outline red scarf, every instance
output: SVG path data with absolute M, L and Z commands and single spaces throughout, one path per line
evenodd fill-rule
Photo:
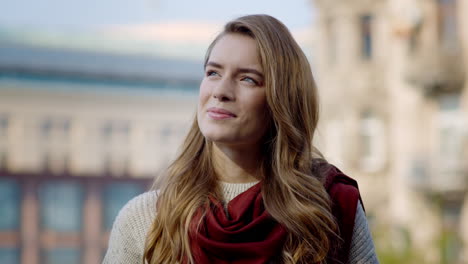
M 193 257 L 196 264 L 208 264 L 212 263 L 227 264 L 260 264 L 267 263 L 280 256 L 287 233 L 286 229 L 271 217 L 265 209 L 261 192 L 261 183 L 258 183 L 236 197 L 227 204 L 227 216 L 221 202 L 214 198 L 210 198 L 210 207 L 206 211 L 206 215 L 197 230 L 196 226 L 200 218 L 200 214 L 193 218 L 190 235 L 191 247 Z M 326 172 L 327 176 L 324 186 L 330 195 L 332 202 L 332 211 L 337 220 L 344 243 L 336 256 L 332 256 L 330 263 L 346 263 L 349 253 L 349 249 L 354 223 L 357 202 L 360 197 L 356 182 L 342 173 L 332 165 Z
M 281 252 L 286 235 L 286 230 L 271 217 L 264 207 L 261 191 L 261 183 L 258 183 L 236 197 L 228 203 L 227 208 L 228 216 L 226 215 L 224 207 L 219 201 L 214 198 L 210 199 L 211 207 L 207 212 L 198 232 L 190 234 L 192 254 L 196 263 L 243 264 L 259 264 L 266 263 Z M 197 224 L 199 218 L 196 217 L 192 223 Z

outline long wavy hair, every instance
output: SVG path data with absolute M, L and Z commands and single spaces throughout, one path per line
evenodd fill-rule
M 266 210 L 274 219 L 288 230 L 288 234 L 281 257 L 277 262 L 284 263 L 326 263 L 337 235 L 338 229 L 331 211 L 330 199 L 323 185 L 324 177 L 320 170 L 315 169 L 316 163 L 322 156 L 312 143 L 319 116 L 317 91 L 308 60 L 284 24 L 269 15 L 250 15 L 238 18 L 226 24 L 223 31 L 219 34 L 208 48 L 205 59 L 205 66 L 209 58 L 211 51 L 219 39 L 228 34 L 242 34 L 255 39 L 264 75 L 268 111 L 270 116 L 269 127 L 263 139 L 262 149 L 263 157 L 260 166 L 262 170 L 262 193 Z M 195 119 L 178 155 L 157 185 L 160 190 L 156 206 L 157 214 L 146 241 L 144 258 L 149 264 L 194 262 L 190 249 L 189 232 L 190 224 L 197 210 L 207 204 L 210 196 L 221 197 L 216 174 L 213 168 L 211 151 L 213 143 L 205 139 Z

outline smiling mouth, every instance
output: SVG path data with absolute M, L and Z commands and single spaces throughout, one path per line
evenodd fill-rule
M 218 120 L 234 118 L 236 117 L 236 115 L 224 109 L 218 108 L 213 108 L 215 107 L 211 108 L 210 108 L 207 110 L 208 116 L 212 118 L 213 119 Z

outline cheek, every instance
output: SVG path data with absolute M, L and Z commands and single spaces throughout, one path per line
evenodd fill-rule
M 211 93 L 209 88 L 205 80 L 203 80 L 200 86 L 199 93 L 199 107 L 201 107 L 207 102 L 210 97 Z
M 203 116 L 204 110 L 206 107 L 206 105 L 209 100 L 211 94 L 210 90 L 206 84 L 205 81 L 202 81 L 199 91 L 199 96 L 197 114 L 197 118 L 198 124 L 201 130 L 203 127 Z

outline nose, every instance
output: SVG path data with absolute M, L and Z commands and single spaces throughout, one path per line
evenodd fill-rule
M 220 101 L 226 102 L 227 101 L 232 101 L 236 98 L 234 92 L 235 86 L 233 82 L 227 78 L 221 78 L 215 86 L 212 93 L 213 97 L 214 98 Z

